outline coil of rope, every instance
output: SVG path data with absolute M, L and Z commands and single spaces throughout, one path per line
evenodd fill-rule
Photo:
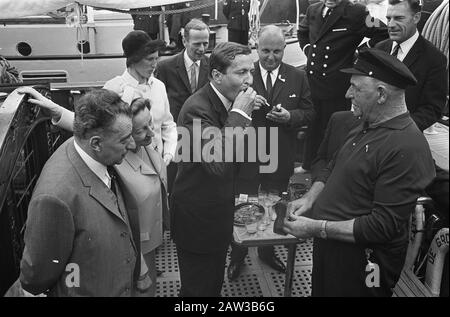
M 9 84 L 20 83 L 21 81 L 19 78 L 19 74 L 16 68 L 10 65 L 9 63 L 4 57 L 0 56 L 0 84 Z
M 436 8 L 427 21 L 422 31 L 422 35 L 439 49 L 447 58 L 447 69 L 449 66 L 449 0 L 444 0 L 439 7 Z

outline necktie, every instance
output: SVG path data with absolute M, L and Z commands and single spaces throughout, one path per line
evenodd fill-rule
M 192 93 L 194 93 L 196 90 L 197 86 L 196 73 L 196 69 L 197 65 L 198 64 L 194 63 L 191 65 L 190 80 L 190 84 Z
M 270 99 L 273 86 L 271 76 L 271 71 L 268 71 L 267 74 L 266 81 L 266 85 L 267 95 L 268 99 Z
M 112 166 L 108 166 L 107 169 L 107 171 L 110 177 L 111 181 L 110 188 L 111 190 L 115 195 L 117 198 L 117 175 L 115 170 Z
M 393 50 L 391 54 L 393 56 L 398 57 L 398 53 L 400 48 L 400 45 L 396 43 Z

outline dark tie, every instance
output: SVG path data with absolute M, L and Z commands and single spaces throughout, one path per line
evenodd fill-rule
M 392 56 L 399 57 L 397 56 L 400 48 L 400 45 L 396 43 L 394 49 L 391 54 Z
M 115 170 L 112 166 L 108 166 L 107 169 L 107 171 L 111 179 L 111 186 L 110 188 L 111 190 L 115 195 L 117 199 L 117 174 Z
M 268 99 L 270 99 L 273 86 L 271 76 L 271 71 L 267 71 L 266 84 L 267 95 Z
M 196 73 L 196 69 L 197 65 L 198 64 L 194 63 L 191 65 L 190 80 L 190 84 L 192 93 L 194 93 L 196 90 L 197 86 Z

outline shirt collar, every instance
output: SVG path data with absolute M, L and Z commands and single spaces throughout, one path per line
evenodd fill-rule
M 416 30 L 415 34 L 405 41 L 400 44 L 399 44 L 402 52 L 403 56 L 406 56 L 419 37 L 419 33 L 417 29 Z M 398 43 L 394 41 L 393 47 Z
M 185 50 L 183 55 L 184 57 L 184 61 L 186 69 L 189 70 L 194 62 L 188 55 L 186 50 Z M 200 60 L 199 60 L 195 62 L 199 68 L 200 64 L 199 66 L 200 63 Z
M 266 80 L 267 73 L 268 71 L 262 67 L 261 63 L 258 63 L 260 68 L 261 73 L 261 77 L 265 80 Z M 275 77 L 275 79 L 278 78 L 278 75 L 281 64 L 276 68 L 277 69 L 272 70 L 272 78 Z
M 222 103 L 225 107 L 227 111 L 229 111 L 232 105 L 232 101 L 228 100 L 225 96 L 222 95 L 212 83 L 210 83 L 210 84 L 212 88 L 219 98 Z
M 75 149 L 91 171 L 98 177 L 99 177 L 101 181 L 105 183 L 105 185 L 109 187 L 109 180 L 107 171 L 107 167 L 103 164 L 97 161 L 90 156 L 77 144 L 76 140 L 74 140 L 74 145 Z
M 139 84 L 138 80 L 137 80 L 129 73 L 127 69 L 126 69 L 122 75 L 122 77 L 126 83 L 133 87 L 146 86 L 151 86 L 153 82 L 153 73 L 152 76 L 148 79 L 147 83 L 141 84 Z
M 385 128 L 396 130 L 401 130 L 403 129 L 412 123 L 413 123 L 412 119 L 410 116 L 409 112 L 406 112 L 386 121 L 374 126 L 369 126 L 369 128 L 376 128 L 380 127 Z

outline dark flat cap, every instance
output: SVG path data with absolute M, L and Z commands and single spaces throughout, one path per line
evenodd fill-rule
M 417 80 L 405 64 L 404 64 L 395 57 L 381 50 L 373 48 L 367 48 L 361 50 L 352 68 L 341 69 L 341 72 L 372 77 L 402 89 L 404 89 L 408 86 L 412 86 L 417 84 Z
M 125 57 L 129 58 L 137 54 L 142 55 L 147 54 L 151 54 L 157 51 L 164 46 L 164 42 L 160 40 L 152 40 L 149 35 L 145 32 L 140 30 L 132 31 L 126 35 L 122 42 L 122 46 Z

